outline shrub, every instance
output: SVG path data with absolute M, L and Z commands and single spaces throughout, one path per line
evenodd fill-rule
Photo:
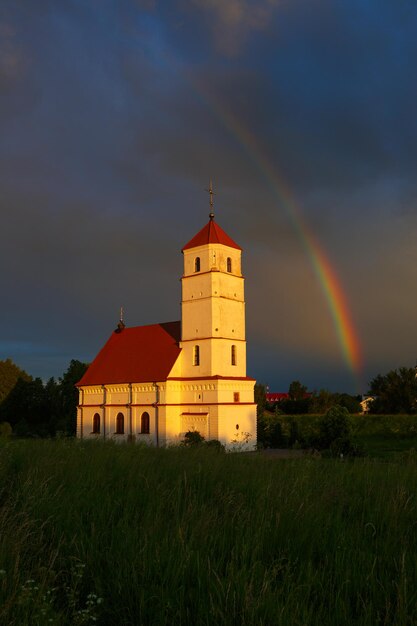
M 7 438 L 11 436 L 12 434 L 12 428 L 9 422 L 1 422 L 0 425 L 0 437 Z
M 185 446 L 193 446 L 200 445 L 204 442 L 205 438 L 201 434 L 199 431 L 187 431 L 184 436 L 182 443 Z
M 322 419 L 319 424 L 318 447 L 321 449 L 329 449 L 335 440 L 348 440 L 351 428 L 350 429 L 349 413 L 347 409 L 338 405 L 336 405 L 328 410 L 326 414 Z

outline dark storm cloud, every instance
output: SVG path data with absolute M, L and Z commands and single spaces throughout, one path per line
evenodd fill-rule
M 416 256 L 413 235 L 416 227 L 416 102 L 417 12 L 414 2 L 307 0 L 272 2 L 197 0 L 84 3 L 74 1 L 36 2 L 4 3 L 0 10 L 0 176 L 3 245 L 0 250 L 1 288 L 6 304 L 0 311 L 0 356 L 11 356 L 36 375 L 59 375 L 71 357 L 90 359 L 113 328 L 120 304 L 126 308 L 127 323 L 147 323 L 179 318 L 181 246 L 205 223 L 207 208 L 205 189 L 210 175 L 215 179 L 217 219 L 244 248 L 250 372 L 283 389 L 289 380 L 302 377 L 314 387 L 352 386 L 323 294 L 305 248 L 287 216 L 282 188 L 271 189 L 259 160 L 260 155 L 289 185 L 310 229 L 322 245 L 341 280 L 364 352 L 365 378 L 398 364 L 410 365 L 414 350 Z M 256 138 L 256 150 L 245 144 L 230 119 Z

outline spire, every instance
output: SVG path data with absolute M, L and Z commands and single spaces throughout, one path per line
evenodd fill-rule
M 124 314 L 123 307 L 120 307 L 120 318 L 116 328 L 115 332 L 118 333 L 122 332 L 125 327 L 124 319 L 123 318 Z
M 212 181 L 210 177 L 209 186 L 209 188 L 205 190 L 209 193 L 210 197 L 210 211 L 209 216 L 210 220 L 214 220 L 214 216 L 213 195 L 215 195 L 213 191 Z

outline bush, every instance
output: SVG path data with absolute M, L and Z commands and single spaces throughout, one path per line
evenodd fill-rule
M 195 446 L 200 445 L 204 442 L 205 438 L 201 434 L 199 431 L 187 431 L 184 436 L 183 440 L 182 441 L 182 445 L 187 446 Z
M 335 440 L 348 440 L 351 429 L 348 410 L 344 407 L 337 405 L 328 410 L 326 414 L 322 419 L 319 424 L 318 447 L 321 449 L 329 449 Z
M 224 452 L 225 451 L 225 447 L 224 446 L 220 441 L 215 439 L 211 439 L 204 442 L 205 447 L 207 447 L 216 450 L 220 452 Z
M 9 422 L 1 422 L 0 425 L 0 437 L 5 438 L 9 438 L 12 434 L 12 428 Z

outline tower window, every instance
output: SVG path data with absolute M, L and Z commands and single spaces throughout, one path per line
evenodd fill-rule
M 200 272 L 200 257 L 196 257 L 195 260 L 195 272 Z
M 93 434 L 99 434 L 100 432 L 100 415 L 97 413 L 95 413 L 93 417 L 93 431 L 92 429 Z
M 231 348 L 231 364 L 232 366 L 236 366 L 237 362 L 236 355 L 236 345 L 232 345 Z
M 122 413 L 118 413 L 116 419 L 116 434 L 124 434 L 124 416 Z
M 149 434 L 150 432 L 150 417 L 148 413 L 144 412 L 141 417 L 141 434 Z
M 194 366 L 199 366 L 200 364 L 200 348 L 197 344 L 194 348 L 193 362 Z
M 240 402 L 240 392 L 234 392 L 234 402 Z
M 232 260 L 229 256 L 227 259 L 227 272 L 231 273 L 232 271 Z

